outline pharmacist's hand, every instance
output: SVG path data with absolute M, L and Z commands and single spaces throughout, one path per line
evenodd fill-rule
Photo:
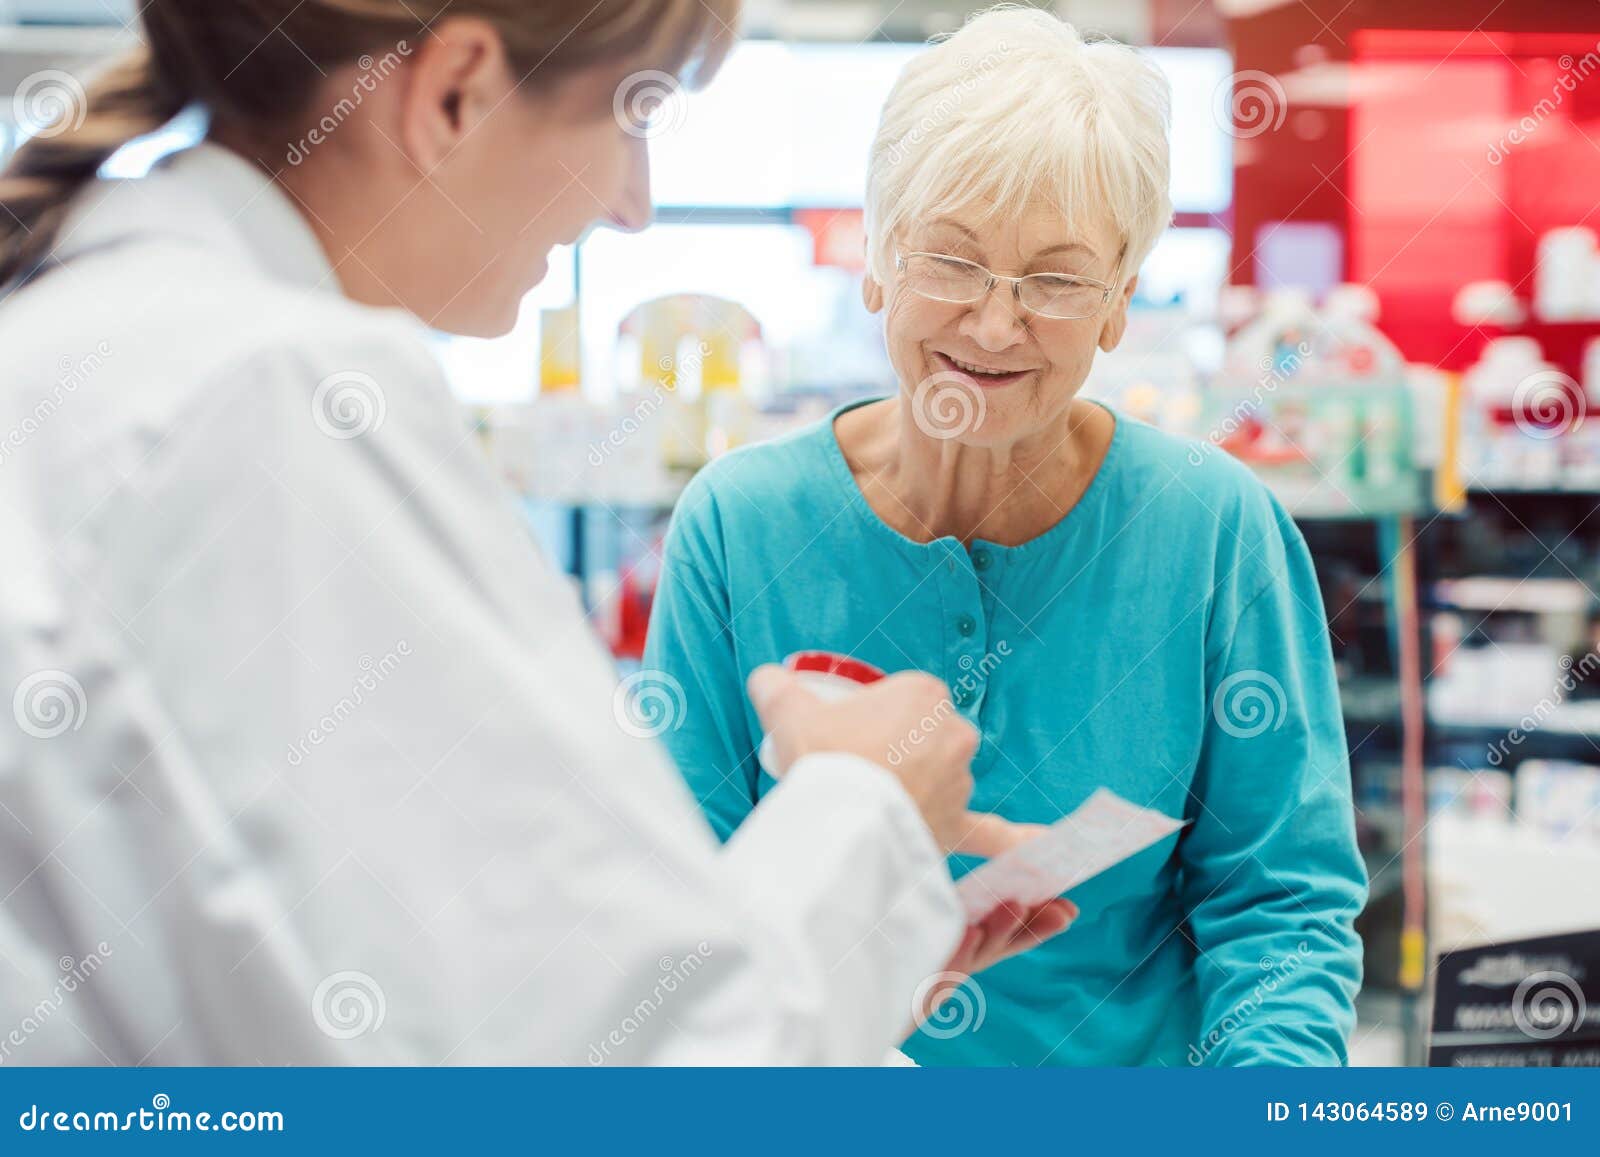
M 929 674 L 910 672 L 891 675 L 837 702 L 826 702 L 811 693 L 793 673 L 772 664 L 753 671 L 748 686 L 750 697 L 774 750 L 777 775 L 804 755 L 825 752 L 852 753 L 883 766 L 903 784 L 943 850 L 992 857 L 1036 835 L 1038 827 L 1012 824 L 1001 817 L 967 811 L 973 785 L 970 764 L 979 744 L 976 730 L 953 709 L 946 684 Z
M 1053 899 L 1034 906 L 1002 904 L 976 924 L 969 926 L 956 951 L 913 1011 L 916 1027 L 934 1015 L 939 1007 L 968 977 L 1004 960 L 1033 948 L 1066 930 L 1078 914 L 1077 906 L 1067 899 Z

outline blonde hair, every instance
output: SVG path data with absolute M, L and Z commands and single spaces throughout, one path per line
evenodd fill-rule
M 1136 50 L 1109 40 L 1085 41 L 1072 25 L 1040 10 L 1004 5 L 975 15 L 960 30 L 922 52 L 905 67 L 885 103 L 870 157 L 865 213 L 869 271 L 881 285 L 891 281 L 896 240 L 907 226 L 949 213 L 1012 214 L 1041 199 L 1062 213 L 1068 227 L 1081 235 L 1108 220 L 1121 239 L 1120 279 L 1133 276 L 1171 219 L 1169 142 L 1170 96 L 1165 74 Z
M 294 126 L 329 71 L 408 39 L 419 44 L 435 21 L 452 16 L 482 17 L 497 26 L 517 74 L 540 89 L 583 70 L 610 66 L 619 82 L 631 70 L 658 69 L 697 85 L 709 79 L 733 44 L 741 0 L 601 0 L 592 7 L 553 0 L 211 0 L 143 0 L 140 19 L 145 44 L 110 66 L 50 125 L 24 143 L 0 174 L 0 287 L 31 272 L 48 257 L 72 197 L 95 177 L 102 164 L 130 140 L 160 128 L 190 104 L 204 105 L 215 122 L 243 130 Z

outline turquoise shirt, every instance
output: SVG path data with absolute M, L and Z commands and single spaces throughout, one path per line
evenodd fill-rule
M 919 668 L 945 679 L 958 709 L 981 731 L 972 806 L 1019 821 L 1054 822 L 1104 785 L 1135 802 L 1190 821 L 1190 826 L 1070 892 L 1082 914 L 1063 936 L 985 972 L 903 1047 L 920 1064 L 1343 1064 L 1363 962 L 1352 922 L 1366 900 L 1366 875 L 1356 847 L 1346 744 L 1320 593 L 1303 536 L 1267 489 L 1231 456 L 1119 416 L 1104 463 L 1076 506 L 1055 526 L 1021 546 L 907 539 L 876 516 L 854 481 L 829 421 L 722 457 L 694 478 L 673 515 L 644 663 L 681 683 L 685 707 L 663 737 L 717 832 L 725 839 L 773 785 L 755 760 L 762 732 L 743 688 L 753 668 L 808 648 L 848 653 L 890 671 Z M 980 862 L 952 857 L 956 877 Z

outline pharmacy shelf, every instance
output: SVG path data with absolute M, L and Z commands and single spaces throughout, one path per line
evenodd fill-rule
M 1518 484 L 1514 483 L 1495 483 L 1488 485 L 1469 485 L 1466 490 L 1469 496 L 1484 497 L 1507 496 L 1543 496 L 1556 497 L 1560 496 L 1593 497 L 1600 496 L 1600 484 L 1577 486 L 1541 483 Z
M 1326 493 L 1329 489 L 1325 484 L 1307 483 L 1303 486 L 1291 487 L 1282 480 L 1258 474 L 1288 511 L 1295 519 L 1369 521 L 1401 517 L 1427 518 L 1438 509 L 1420 493 L 1414 496 L 1397 494 L 1381 498 L 1369 497 L 1362 501 L 1341 498 L 1337 493 Z M 1426 490 L 1419 482 L 1418 491 Z
M 1426 519 L 1439 511 L 1430 497 L 1433 491 L 1430 477 L 1426 473 L 1415 478 L 1415 491 L 1351 495 L 1342 494 L 1323 481 L 1289 480 L 1258 471 L 1257 474 L 1294 518 L 1307 521 L 1373 521 L 1406 517 Z
M 1593 600 L 1584 585 L 1576 579 L 1548 578 L 1519 579 L 1495 576 L 1474 576 L 1436 581 L 1433 587 L 1434 604 L 1441 608 L 1492 613 L 1509 612 L 1544 614 L 1585 613 Z
M 1523 765 L 1532 761 L 1558 761 L 1600 765 L 1600 735 L 1583 735 L 1537 730 L 1524 734 L 1521 743 L 1511 742 L 1509 729 L 1467 728 L 1439 725 L 1430 721 L 1430 767 L 1493 768 L 1515 777 Z
M 1340 690 L 1344 718 L 1347 725 L 1399 725 L 1401 702 L 1399 686 L 1393 677 L 1369 676 L 1358 676 L 1341 681 Z
M 1600 701 L 1587 700 L 1574 703 L 1559 703 L 1531 730 L 1561 736 L 1600 739 Z M 1458 732 L 1493 731 L 1503 732 L 1524 726 L 1528 718 L 1527 714 L 1491 713 L 1464 715 L 1440 714 L 1435 708 L 1429 719 L 1435 727 Z

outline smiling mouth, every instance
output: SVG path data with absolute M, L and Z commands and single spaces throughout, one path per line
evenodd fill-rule
M 939 351 L 934 351 L 933 356 L 941 371 L 957 374 L 984 388 L 999 388 L 1013 384 L 1027 376 L 1032 370 L 1009 370 L 956 359 Z

